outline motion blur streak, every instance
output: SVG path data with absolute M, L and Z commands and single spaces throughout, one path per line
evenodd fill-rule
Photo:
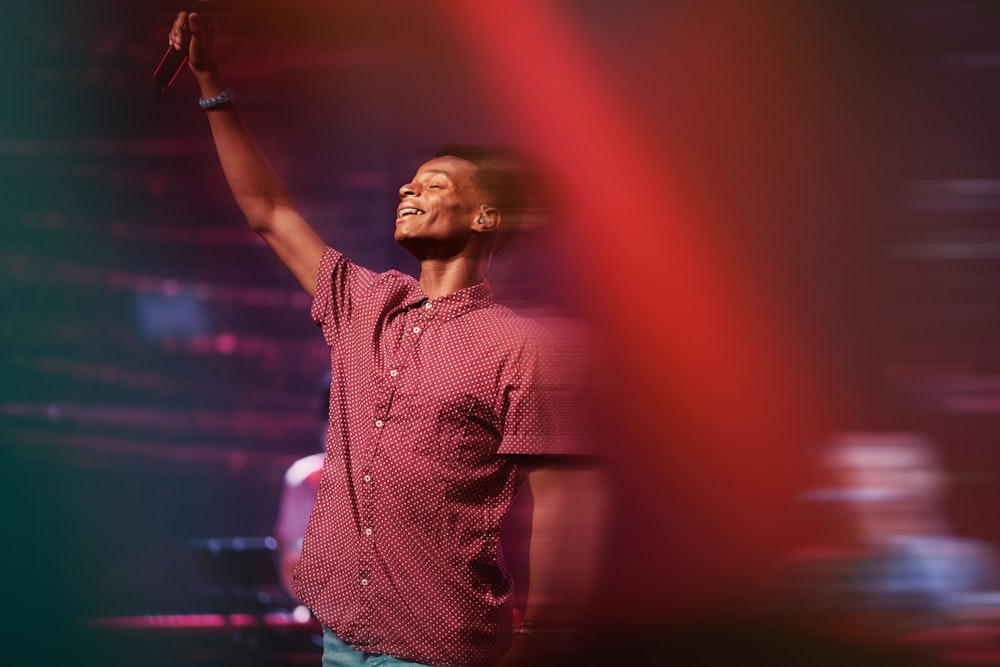
M 560 229 L 578 294 L 585 298 L 598 322 L 606 328 L 616 364 L 611 393 L 620 399 L 608 437 L 627 483 L 625 509 L 614 520 L 623 535 L 611 536 L 612 566 L 633 576 L 615 579 L 616 591 L 633 611 L 647 601 L 660 608 L 684 600 L 683 587 L 698 600 L 742 580 L 757 559 L 787 538 L 789 499 L 798 466 L 794 451 L 815 427 L 823 401 L 810 383 L 790 322 L 753 282 L 738 258 L 724 256 L 698 233 L 710 209 L 684 197 L 669 156 L 654 154 L 643 138 L 660 130 L 641 126 L 603 78 L 601 66 L 554 2 L 511 0 L 502 3 L 445 1 L 447 14 L 457 19 L 456 30 L 469 40 L 468 49 L 523 143 L 554 164 L 568 191 L 570 219 Z M 689 67 L 719 54 L 688 53 Z M 697 49 L 726 49 L 708 36 Z

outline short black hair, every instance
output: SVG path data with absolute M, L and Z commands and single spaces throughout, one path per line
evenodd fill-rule
M 477 168 L 472 177 L 473 182 L 490 198 L 488 204 L 497 208 L 503 214 L 519 215 L 525 212 L 535 204 L 529 194 L 528 180 L 529 170 L 526 160 L 511 149 L 451 143 L 444 146 L 436 153 L 434 157 L 456 157 L 473 163 Z

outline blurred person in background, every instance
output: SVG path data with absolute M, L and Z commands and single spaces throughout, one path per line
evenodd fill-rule
M 960 613 L 972 594 L 996 587 L 998 571 L 994 549 L 981 541 L 954 535 L 943 504 L 949 480 L 932 440 L 922 434 L 905 432 L 847 432 L 834 435 L 820 451 L 820 464 L 826 484 L 807 492 L 803 498 L 825 519 L 820 540 L 791 558 L 791 574 L 785 583 L 791 583 L 795 608 L 816 614 L 818 618 L 848 631 L 888 639 L 901 639 L 923 630 L 948 626 Z
M 543 328 L 494 303 L 486 274 L 491 259 L 523 208 L 520 166 L 506 154 L 452 145 L 421 166 L 412 180 L 400 188 L 393 238 L 420 262 L 419 280 L 395 271 L 378 274 L 356 265 L 325 243 L 301 216 L 282 183 L 256 145 L 220 75 L 214 56 L 216 20 L 181 12 L 168 35 L 173 48 L 182 49 L 184 26 L 190 28 L 189 66 L 197 81 L 225 177 L 251 228 L 260 235 L 313 298 L 312 314 L 330 348 L 332 373 L 329 431 L 317 498 L 305 532 L 301 559 L 293 575 L 293 591 L 324 625 L 324 665 L 358 665 L 375 655 L 379 664 L 475 665 L 514 664 L 537 655 L 574 627 L 592 582 L 604 503 L 602 479 L 569 411 L 579 404 L 576 359 L 566 359 Z M 533 496 L 529 558 L 530 576 L 523 623 L 513 629 L 512 582 L 501 556 L 499 532 L 519 487 L 526 480 Z
M 299 562 L 308 519 L 316 500 L 323 464 L 327 431 L 329 427 L 329 411 L 331 375 L 328 371 L 319 383 L 319 452 L 298 459 L 292 463 L 284 473 L 278 515 L 274 529 L 274 536 L 278 542 L 281 581 L 286 591 L 295 598 L 293 586 L 293 573 Z

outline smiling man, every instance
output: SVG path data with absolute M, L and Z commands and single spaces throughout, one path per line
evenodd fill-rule
M 579 462 L 587 460 L 568 408 L 575 404 L 574 370 L 566 367 L 550 337 L 538 325 L 493 302 L 485 274 L 504 225 L 503 214 L 520 208 L 518 175 L 506 158 L 484 150 L 450 146 L 418 169 L 412 180 L 400 188 L 393 238 L 420 262 L 419 280 L 395 271 L 378 274 L 359 266 L 323 242 L 295 208 L 283 184 L 257 148 L 220 77 L 214 59 L 215 22 L 181 12 L 169 35 L 174 48 L 182 48 L 182 26 L 190 27 L 189 65 L 197 80 L 225 176 L 252 229 L 261 235 L 313 299 L 312 314 L 330 348 L 332 378 L 329 427 L 322 476 L 294 578 L 295 593 L 324 625 L 324 665 L 403 664 L 454 666 L 513 664 L 552 637 L 565 637 L 592 576 L 602 496 L 599 474 Z M 522 625 L 513 629 L 512 582 L 501 556 L 499 532 L 518 489 L 526 479 L 534 500 L 529 560 L 530 582 Z

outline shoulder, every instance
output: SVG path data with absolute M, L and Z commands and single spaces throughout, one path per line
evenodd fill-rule
M 554 338 L 551 330 L 541 321 L 516 311 L 504 305 L 494 303 L 476 312 L 478 317 L 498 332 L 502 332 L 509 335 L 511 339 L 527 343 L 544 344 Z
M 412 276 L 393 269 L 380 272 L 359 264 L 339 251 L 329 247 L 325 251 L 320 267 L 320 275 L 331 277 L 335 283 L 339 273 L 345 281 L 351 285 L 355 296 L 365 293 L 386 295 L 409 294 L 419 289 L 417 280 Z
M 393 269 L 380 273 L 376 273 L 372 272 L 374 285 L 390 288 L 400 288 L 409 290 L 418 289 L 419 287 L 418 281 L 412 276 Z
M 526 349 L 562 356 L 584 357 L 597 359 L 600 355 L 599 337 L 587 322 L 555 310 L 542 308 L 513 310 L 505 306 L 494 305 L 491 309 L 495 327 L 508 333 L 511 339 L 517 341 Z

